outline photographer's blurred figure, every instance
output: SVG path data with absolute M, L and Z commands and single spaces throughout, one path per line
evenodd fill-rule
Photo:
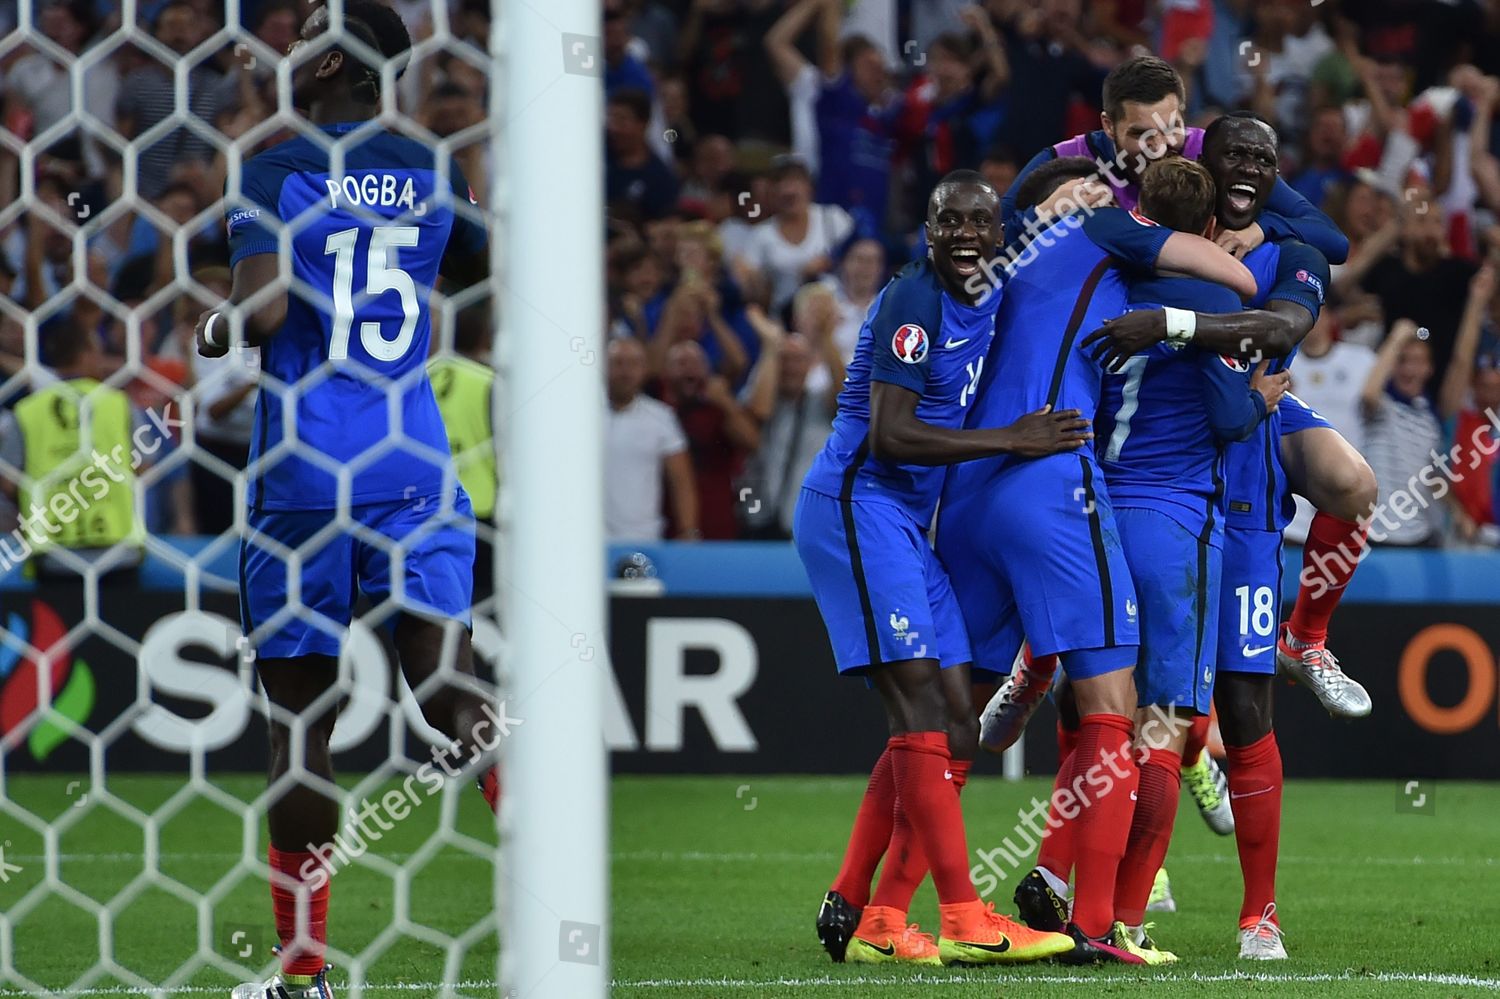
M 0 489 L 16 499 L 22 517 L 18 534 L 0 539 L 0 555 L 6 568 L 25 559 L 28 575 L 40 579 L 79 580 L 83 570 L 78 561 L 98 567 L 100 581 L 133 587 L 144 552 L 145 531 L 137 504 L 136 479 L 162 441 L 159 433 L 130 402 L 124 391 L 98 383 L 104 356 L 96 337 L 69 322 L 45 330 L 44 343 L 57 380 L 23 398 L 10 413 L 0 413 Z M 6 465 L 23 473 L 18 481 L 2 473 Z

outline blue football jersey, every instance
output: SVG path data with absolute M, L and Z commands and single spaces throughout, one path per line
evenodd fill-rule
M 1094 329 L 1125 311 L 1128 289 L 1125 276 L 1116 264 L 1150 270 L 1172 230 L 1118 209 L 1100 209 L 1088 217 L 1076 215 L 1060 219 L 1036 237 L 1006 268 L 1005 294 L 996 318 L 996 345 L 965 424 L 969 428 L 1000 428 L 1050 403 L 1055 410 L 1076 409 L 1092 420 L 1098 407 L 1104 370 L 1079 344 Z M 955 465 L 949 489 L 977 489 L 1009 463 L 1009 455 Z M 1069 456 L 1069 468 L 1077 463 Z
M 1226 523 L 1231 526 L 1266 531 L 1282 531 L 1295 515 L 1295 507 L 1280 460 L 1280 412 L 1273 412 L 1249 440 L 1229 445 L 1226 454 Z M 1260 309 L 1272 301 L 1290 301 L 1305 307 L 1315 319 L 1321 310 L 1330 276 L 1327 260 L 1315 249 L 1298 241 L 1263 243 L 1243 259 L 1256 281 L 1257 293 L 1249 306 Z M 1296 356 L 1296 348 L 1284 358 L 1271 360 L 1268 371 L 1286 370 Z
M 487 240 L 483 226 L 454 207 L 474 199 L 457 165 L 450 160 L 444 173 L 433 149 L 415 140 L 378 130 L 352 137 L 342 147 L 342 170 L 334 172 L 328 149 L 305 137 L 297 137 L 254 156 L 243 165 L 239 195 L 225 193 L 231 265 L 251 255 L 281 253 L 278 233 L 288 227 L 291 283 L 286 320 L 280 332 L 261 347 L 262 382 L 251 445 L 252 477 L 248 500 L 258 510 L 331 509 L 339 505 L 338 473 L 347 469 L 350 504 L 360 504 L 438 494 L 451 473 L 447 437 L 425 369 L 430 337 L 429 297 L 446 251 L 481 252 Z M 321 127 L 330 141 L 370 123 L 358 122 Z
M 814 461 L 803 485 L 825 495 L 898 503 L 923 525 L 931 522 L 943 484 L 945 467 L 910 465 L 878 460 L 870 455 L 869 438 L 871 382 L 885 382 L 919 394 L 915 415 L 922 422 L 952 430 L 961 426 L 986 363 L 995 332 L 995 314 L 1003 298 L 999 288 L 972 307 L 959 302 L 943 289 L 929 260 L 923 259 L 907 265 L 883 288 L 872 303 L 848 368 L 830 438 Z
M 1206 541 L 1222 528 L 1223 442 L 1244 439 L 1265 415 L 1264 401 L 1249 389 L 1251 369 L 1245 361 L 1161 343 L 1128 359 L 1118 372 L 1107 373 L 1096 428 L 1096 441 L 1109 492 L 1117 508 L 1142 507 L 1160 512 Z M 1177 307 L 1205 313 L 1234 313 L 1242 309 L 1238 296 L 1227 288 L 1197 279 L 1157 277 L 1133 283 L 1129 293 L 1131 308 Z

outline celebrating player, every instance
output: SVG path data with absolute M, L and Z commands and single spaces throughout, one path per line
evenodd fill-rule
M 999 234 L 999 197 L 975 171 L 958 171 L 944 178 L 930 196 L 927 221 L 928 257 L 903 269 L 873 301 L 841 394 L 832 435 L 807 475 L 795 515 L 793 535 L 822 613 L 840 672 L 867 677 L 886 705 L 891 737 L 872 773 L 840 874 L 822 903 L 817 922 L 818 935 L 835 961 L 989 964 L 1033 960 L 1072 950 L 1069 937 L 1022 928 L 979 900 L 970 879 L 959 791 L 973 756 L 977 727 L 969 687 L 969 647 L 950 583 L 926 538 L 943 482 L 945 465 L 1004 454 L 1024 458 L 1076 451 L 1088 438 L 1087 424 L 1077 412 L 1038 405 L 1000 429 L 959 430 L 989 355 L 1001 293 L 982 284 L 981 264 L 994 252 Z M 898 799 L 936 886 L 942 912 L 939 943 L 907 924 L 906 913 L 915 884 L 890 885 L 885 874 L 871 903 L 870 878 L 891 837 Z
M 1102 180 L 1112 189 L 1115 203 L 1127 209 L 1137 206 L 1139 177 L 1150 162 L 1177 152 L 1192 159 L 1201 158 L 1204 130 L 1184 127 L 1185 86 L 1173 65 L 1155 56 L 1138 56 L 1121 63 L 1106 76 L 1102 94 L 1101 129 L 1066 140 L 1041 151 L 1019 172 L 1004 201 L 1004 221 L 1008 242 L 1020 238 L 1020 216 L 1013 194 L 1030 173 L 1043 164 L 1060 157 L 1085 156 L 1095 159 Z M 1335 264 L 1347 259 L 1349 242 L 1332 221 L 1277 177 L 1262 214 L 1236 217 L 1237 229 L 1221 219 L 1217 242 L 1240 257 L 1264 241 L 1296 238 L 1314 246 Z M 1045 201 L 1040 205 L 1046 213 L 1053 205 Z
M 951 470 L 944 492 L 937 550 L 952 576 L 978 669 L 1007 670 L 1024 637 L 1036 655 L 1058 654 L 1075 692 L 1081 717 L 1079 740 L 1059 779 L 1087 801 L 1066 823 L 1076 840 L 1077 891 L 1068 932 L 1076 942 L 1070 960 L 1143 963 L 1143 958 L 1111 943 L 1117 870 L 1126 848 L 1138 775 L 1131 744 L 1136 697 L 1132 674 L 1139 646 L 1136 598 L 1120 545 L 1108 492 L 1092 448 L 1022 463 L 1001 458 L 966 463 Z M 1200 236 L 1168 230 L 1116 209 L 1100 209 L 1083 218 L 1064 214 L 1037 236 L 1009 268 L 997 322 L 997 353 L 982 381 L 966 425 L 991 428 L 1047 405 L 1075 408 L 1091 418 L 1100 400 L 1102 369 L 1079 347 L 1083 331 L 1124 310 L 1127 289 L 1116 260 L 1147 270 L 1158 267 L 1200 275 L 1249 295 L 1254 283 L 1244 266 Z M 1066 186 L 1075 205 L 1079 184 L 1097 172 L 1092 160 L 1070 156 L 1038 167 L 1022 186 L 1017 204 L 1028 209 Z
M 1207 719 L 1213 689 L 1223 532 L 1223 442 L 1246 440 L 1279 402 L 1290 381 L 1289 373 L 1267 374 L 1263 361 L 1253 377 L 1246 362 L 1167 342 L 1132 357 L 1107 378 L 1099 423 L 1100 457 L 1139 604 L 1142 644 L 1136 679 L 1141 714 L 1136 721 L 1140 777 L 1135 814 L 1116 889 L 1114 942 L 1153 963 L 1170 963 L 1176 957 L 1155 947 L 1142 926 L 1149 895 L 1169 845 L 1180 793 L 1181 760 L 1194 716 Z M 1215 186 L 1207 170 L 1196 162 L 1174 157 L 1151 165 L 1142 177 L 1140 209 L 1149 219 L 1177 230 L 1214 237 Z M 1238 297 L 1219 285 L 1179 277 L 1132 282 L 1130 298 L 1133 307 L 1185 307 L 1204 312 L 1231 313 L 1242 309 Z
M 267 382 L 259 396 L 250 467 L 248 528 L 240 559 L 241 623 L 257 648 L 257 671 L 272 704 L 268 864 L 282 970 L 267 982 L 239 985 L 234 999 L 332 999 L 324 961 L 330 871 L 323 859 L 340 823 L 328 743 L 337 713 L 337 660 L 358 588 L 376 603 L 389 605 L 401 667 L 429 723 L 457 741 L 465 766 L 480 764 L 476 733 L 488 723 L 474 683 L 468 627 L 475 539 L 469 500 L 454 479 L 444 429 L 424 367 L 430 334 L 429 294 L 440 273 L 463 287 L 488 272 L 484 228 L 453 210 L 469 195 L 456 164 L 443 171 L 429 146 L 368 126 L 380 104 L 383 61 L 402 57 L 411 43 L 396 13 L 373 0 L 344 0 L 343 39 L 331 37 L 327 8 L 314 10 L 292 50 L 294 100 L 329 143 L 347 136 L 338 173 L 322 143 L 300 136 L 259 154 L 243 165 L 240 201 L 227 214 L 234 282 L 228 303 L 198 321 L 198 350 L 207 357 L 258 345 Z M 291 227 L 289 283 L 282 276 L 278 228 Z M 399 393 L 399 424 L 388 420 L 391 392 Z M 492 801 L 497 788 L 492 768 L 481 781 Z M 338 513 L 346 513 L 354 530 L 332 530 Z M 287 561 L 295 551 L 301 578 L 292 578 Z
M 1312 686 L 1324 702 L 1344 705 L 1344 713 L 1369 713 L 1369 700 L 1362 687 L 1342 674 L 1334 658 L 1319 646 L 1319 656 L 1294 659 L 1277 648 L 1281 571 L 1281 533 L 1294 514 L 1289 491 L 1318 488 L 1292 479 L 1282 466 L 1307 471 L 1309 455 L 1330 456 L 1330 466 L 1317 474 L 1336 478 L 1352 467 L 1350 493 L 1363 493 L 1358 481 L 1369 466 L 1323 418 L 1291 394 L 1253 440 L 1229 447 L 1226 478 L 1227 508 L 1221 598 L 1218 673 L 1214 699 L 1230 765 L 1229 786 L 1244 885 L 1240 922 L 1240 957 L 1248 959 L 1285 959 L 1286 953 L 1276 913 L 1275 890 L 1283 766 L 1272 725 L 1273 679 L 1278 666 Z M 1227 316 L 1180 312 L 1168 319 L 1160 310 L 1141 310 L 1110 323 L 1089 338 L 1103 356 L 1116 360 L 1162 338 L 1161 330 L 1173 325 L 1175 338 L 1230 355 L 1276 357 L 1273 366 L 1284 369 L 1320 313 L 1329 276 L 1326 261 L 1311 247 L 1291 241 L 1265 244 L 1244 258 L 1257 279 L 1256 310 Z M 1277 167 L 1276 133 L 1252 116 L 1230 115 L 1213 122 L 1204 141 L 1204 159 L 1218 186 L 1218 219 L 1229 226 L 1252 218 L 1267 201 Z M 1340 557 L 1331 568 L 1340 575 L 1313 602 L 1317 614 L 1331 614 L 1356 564 Z M 1312 589 L 1305 570 L 1298 602 Z M 1348 525 L 1363 542 L 1362 527 L 1352 522 Z M 1373 501 L 1373 476 L 1367 492 Z

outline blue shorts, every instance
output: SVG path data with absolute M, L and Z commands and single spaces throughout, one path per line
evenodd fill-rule
M 1139 706 L 1172 705 L 1206 715 L 1211 707 L 1218 621 L 1221 550 L 1219 537 L 1202 539 L 1162 511 L 1133 507 L 1116 509 L 1116 520 L 1139 602 L 1141 648 L 1135 676 Z
M 925 658 L 936 659 L 942 669 L 971 661 L 967 638 L 949 577 L 927 540 L 925 528 L 900 506 L 882 502 L 843 500 L 804 488 L 795 511 L 793 536 L 829 636 L 839 672 L 863 675 L 871 665 Z
M 1220 591 L 1219 631 L 1217 671 L 1273 675 L 1276 671 L 1275 651 L 1280 617 L 1282 573 L 1282 535 L 1278 532 L 1243 529 L 1230 526 L 1225 530 Z
M 1135 663 L 1139 641 L 1135 593 L 1101 472 L 1091 459 L 1073 453 L 1011 464 L 981 492 L 945 495 L 939 516 L 938 553 L 950 573 L 975 655 L 975 669 L 1006 674 L 1024 637 L 1035 655 L 1060 654 L 1065 673 L 1075 681 L 1131 667 Z
M 1283 397 L 1277 409 L 1280 416 L 1280 435 L 1286 436 L 1300 431 L 1319 427 L 1323 428 L 1334 429 L 1332 425 L 1318 412 L 1291 392 L 1287 392 Z
M 459 487 L 446 511 L 441 497 L 420 497 L 353 506 L 349 514 L 356 527 L 334 530 L 332 511 L 250 511 L 247 517 L 249 531 L 240 548 L 241 625 L 262 658 L 292 658 L 307 655 L 337 656 L 351 619 L 358 590 L 378 605 L 388 600 L 397 608 L 420 616 L 460 621 L 469 628 L 476 538 L 473 514 L 467 494 Z M 292 549 L 300 553 L 300 605 L 290 605 L 288 559 Z M 375 536 L 402 543 L 404 550 L 374 541 Z

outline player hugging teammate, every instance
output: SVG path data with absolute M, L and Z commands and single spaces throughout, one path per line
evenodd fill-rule
M 1170 839 L 1182 777 L 1211 773 L 1202 747 L 1211 703 L 1216 706 L 1231 768 L 1226 785 L 1246 885 L 1238 932 L 1242 959 L 1285 958 L 1274 898 L 1282 769 L 1272 725 L 1272 680 L 1278 667 L 1309 687 L 1334 715 L 1367 715 L 1370 700 L 1324 647 L 1328 621 L 1354 569 L 1349 559 L 1330 560 L 1336 579 L 1305 577 L 1289 622 L 1280 627 L 1281 539 L 1295 490 L 1319 507 L 1304 564 L 1342 544 L 1360 548 L 1375 481 L 1363 459 L 1322 418 L 1288 392 L 1287 365 L 1322 308 L 1329 259 L 1341 262 L 1348 244 L 1332 223 L 1279 181 L 1275 131 L 1252 115 L 1227 115 L 1205 131 L 1182 127 L 1182 82 L 1166 62 L 1145 56 L 1119 66 L 1105 83 L 1103 129 L 1044 151 L 1022 173 L 1004 200 L 1008 261 L 985 299 L 971 299 L 1000 245 L 983 210 L 986 187 L 950 177 L 934 192 L 928 215 L 929 259 L 899 273 L 870 308 L 832 437 L 806 481 L 794 532 L 842 672 L 865 675 L 886 703 L 892 737 L 871 776 L 841 869 L 818 911 L 818 935 L 835 961 L 985 963 L 1053 957 L 1069 962 L 1169 963 L 1177 959 L 1146 936 L 1143 916 Z M 1012 744 L 1062 666 L 1060 766 L 1039 860 L 1014 895 L 1027 931 L 990 912 L 980 935 L 969 929 L 980 903 L 959 864 L 965 842 L 958 796 L 977 743 L 969 684 L 1008 672 L 1017 667 L 986 709 L 984 748 Z M 939 945 L 905 920 L 911 894 L 930 865 L 943 907 Z M 1092 423 L 1099 437 L 1021 449 L 981 435 L 1007 434 L 1050 417 L 1054 433 Z M 873 899 L 869 886 L 882 856 L 887 858 Z M 926 542 L 941 493 L 934 549 Z

